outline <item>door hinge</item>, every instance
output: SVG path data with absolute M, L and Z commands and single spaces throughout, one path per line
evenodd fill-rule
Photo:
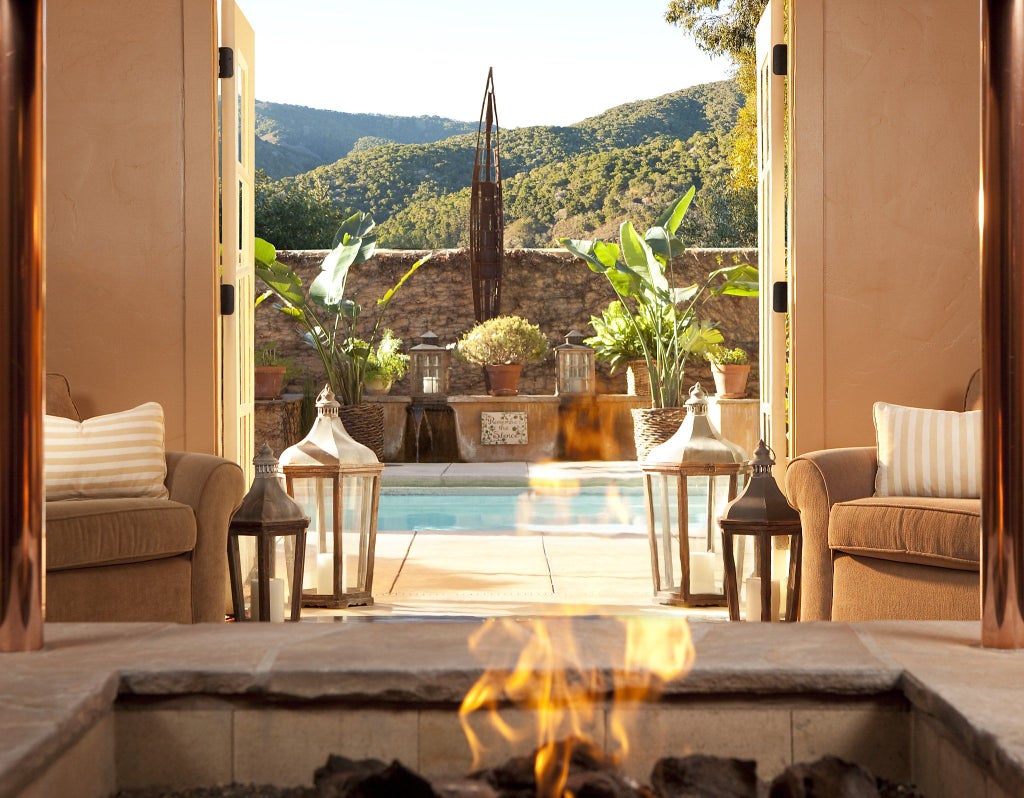
M 220 314 L 226 316 L 233 315 L 235 310 L 235 289 L 234 285 L 228 284 L 221 284 L 220 289 Z
M 775 281 L 772 286 L 772 311 L 778 313 L 784 313 L 788 312 L 788 282 L 784 281 Z
M 775 44 L 772 49 L 772 75 L 783 76 L 788 75 L 788 49 L 786 44 Z
M 234 61 L 232 48 L 228 47 L 220 47 L 218 61 L 218 77 L 221 79 L 228 78 L 232 78 L 234 73 Z

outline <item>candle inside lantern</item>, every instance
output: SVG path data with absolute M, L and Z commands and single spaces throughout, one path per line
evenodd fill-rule
M 713 552 L 690 552 L 690 586 L 691 594 L 712 594 L 716 592 L 715 573 L 715 556 Z
M 284 579 L 274 577 L 269 580 L 269 606 L 270 614 L 269 621 L 274 622 L 284 622 L 285 584 Z M 250 616 L 252 620 L 259 620 L 260 609 L 258 580 L 254 579 L 250 581 L 251 599 L 251 611 Z
M 317 546 L 316 542 L 306 542 L 303 575 L 303 589 L 314 593 L 318 592 L 319 579 L 317 563 Z
M 751 577 L 746 580 L 746 613 L 745 620 L 750 621 L 760 621 L 762 608 L 761 597 L 761 580 L 757 577 Z M 771 618 L 778 620 L 780 603 L 780 585 L 778 580 L 771 580 L 770 594 L 771 598 Z
M 325 595 L 333 592 L 334 584 L 334 561 L 332 553 L 319 553 L 316 557 L 317 569 L 317 590 L 319 594 Z
M 426 394 L 435 394 L 439 392 L 439 378 L 436 376 L 423 376 L 423 392 Z

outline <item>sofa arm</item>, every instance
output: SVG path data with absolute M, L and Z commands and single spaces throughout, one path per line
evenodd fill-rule
M 831 507 L 836 503 L 873 496 L 875 473 L 877 469 L 876 450 L 873 446 L 824 450 L 801 455 L 790 463 L 785 476 L 786 491 L 789 501 L 800 513 L 802 533 L 802 554 L 800 620 L 831 620 L 833 574 L 832 557 L 828 541 L 828 526 Z
M 245 492 L 244 476 L 240 467 L 231 461 L 208 454 L 177 452 L 166 452 L 167 472 L 166 483 L 170 499 L 191 506 L 195 513 L 197 528 L 197 542 L 192 557 L 192 618 L 194 622 L 223 622 L 228 569 L 227 562 L 227 531 L 231 516 L 240 504 Z

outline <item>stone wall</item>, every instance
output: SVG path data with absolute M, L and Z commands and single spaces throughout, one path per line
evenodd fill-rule
M 506 251 L 501 301 L 501 313 L 520 315 L 539 325 L 553 347 L 561 343 L 570 328 L 592 335 L 589 319 L 615 298 L 606 278 L 593 272 L 582 262 L 561 249 L 516 249 Z M 438 251 L 399 292 L 388 310 L 385 322 L 409 347 L 418 343 L 417 337 L 429 328 L 446 344 L 455 340 L 474 323 L 469 251 L 465 249 Z M 360 329 L 368 334 L 376 302 L 425 252 L 383 249 L 370 261 L 352 270 L 345 295 L 361 303 L 365 317 Z M 742 346 L 751 356 L 750 396 L 757 396 L 758 304 L 756 298 L 716 297 L 707 304 L 707 316 L 718 321 L 729 346 Z M 293 320 L 275 310 L 270 300 L 256 309 L 256 345 L 275 344 L 281 354 L 291 359 L 300 373 L 309 372 L 317 383 L 323 382 L 323 370 L 316 352 L 300 340 Z M 755 249 L 693 249 L 681 259 L 679 285 L 687 285 L 701 279 L 710 270 L 739 261 L 757 265 Z M 551 354 L 545 361 L 525 367 L 520 387 L 521 393 L 538 395 L 554 393 L 554 358 Z M 300 276 L 306 287 L 319 271 L 325 251 L 283 251 L 277 256 Z M 455 361 L 451 377 L 451 394 L 481 394 L 484 390 L 480 368 Z M 599 391 L 603 393 L 626 393 L 625 372 L 610 373 L 599 363 Z M 691 366 L 693 379 L 712 384 L 705 362 Z M 391 394 L 408 394 L 408 377 L 394 386 Z M 290 390 L 301 390 L 301 380 L 293 380 Z

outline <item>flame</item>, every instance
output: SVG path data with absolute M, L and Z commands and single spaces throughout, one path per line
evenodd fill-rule
M 472 714 L 483 709 L 491 727 L 508 743 L 535 742 L 537 747 L 534 770 L 539 798 L 573 798 L 566 788 L 573 745 L 564 741 L 566 737 L 600 751 L 587 729 L 598 728 L 609 692 L 613 700 L 608 725 L 617 748 L 610 758 L 620 764 L 628 754 L 629 745 L 624 712 L 638 702 L 656 700 L 667 682 L 689 671 L 695 656 L 687 621 L 676 616 L 669 618 L 625 618 L 625 648 L 620 660 L 603 669 L 585 665 L 572 630 L 572 617 L 540 619 L 489 619 L 469 639 L 469 649 L 480 656 L 516 663 L 489 667 L 465 696 L 458 715 L 473 756 L 473 769 L 479 768 L 486 749 L 470 722 Z M 507 703 L 524 710 L 530 722 L 513 725 L 500 712 Z

